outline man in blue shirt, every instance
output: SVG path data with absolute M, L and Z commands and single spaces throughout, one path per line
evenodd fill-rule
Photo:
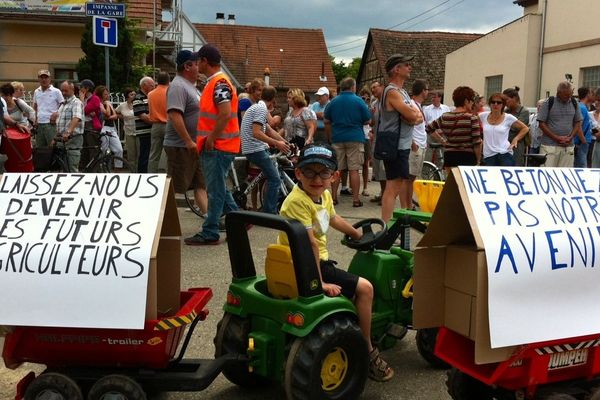
M 578 89 L 579 107 L 583 118 L 582 123 L 582 130 L 586 143 L 582 143 L 578 135 L 574 137 L 575 150 L 574 165 L 575 168 L 587 168 L 587 156 L 590 144 L 592 141 L 592 125 L 589 113 L 589 107 L 595 99 L 594 93 L 590 89 L 589 87 L 582 87 Z
M 350 177 L 350 183 L 353 199 L 353 207 L 359 207 L 363 205 L 359 198 L 360 188 L 360 178 L 359 173 L 364 163 L 364 136 L 363 125 L 369 122 L 371 118 L 371 114 L 365 102 L 356 94 L 356 82 L 353 78 L 347 77 L 340 82 L 340 95 L 334 98 L 326 107 L 324 113 L 325 132 L 328 140 L 336 151 L 338 162 L 338 170 L 348 169 Z M 340 182 L 336 180 L 332 184 L 332 192 L 334 203 L 337 203 L 337 190 Z

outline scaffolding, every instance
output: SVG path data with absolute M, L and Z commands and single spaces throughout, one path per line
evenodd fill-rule
M 176 54 L 182 47 L 183 36 L 182 23 L 183 14 L 182 7 L 182 0 L 153 0 L 153 20 L 152 41 L 153 53 L 152 55 L 153 77 L 156 78 L 156 59 L 157 55 L 163 56 L 174 63 Z M 170 13 L 170 21 L 163 20 L 164 15 L 163 11 Z M 160 16 L 157 6 L 157 1 L 160 1 Z

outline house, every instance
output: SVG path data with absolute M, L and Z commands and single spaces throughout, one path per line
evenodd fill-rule
M 212 24 L 194 24 L 195 28 L 207 43 L 213 44 L 220 49 L 224 63 L 237 81 L 243 84 L 257 78 L 265 79 L 265 71 L 269 72 L 269 80 L 271 85 L 277 88 L 280 95 L 291 88 L 299 88 L 311 95 L 317 91 L 319 87 L 325 86 L 334 91 L 337 85 L 326 46 L 323 31 L 319 29 L 306 29 L 284 28 L 238 25 L 230 22 L 229 24 L 220 23 Z
M 385 73 L 385 63 L 388 57 L 396 53 L 414 56 L 412 63 L 412 70 L 410 79 L 406 82 L 405 87 L 410 88 L 415 79 L 426 79 L 431 90 L 442 90 L 444 86 L 444 75 L 446 55 L 482 36 L 478 34 L 445 32 L 407 32 L 370 28 L 357 78 L 357 85 L 359 89 L 365 85 L 369 86 L 373 81 L 387 82 L 387 77 Z
M 596 88 L 600 86 L 600 36 L 594 27 L 600 19 L 600 10 L 596 0 L 514 0 L 515 5 L 523 7 L 523 17 L 496 29 L 475 41 L 449 54 L 446 60 L 445 90 L 450 91 L 458 85 L 468 85 L 487 97 L 492 93 L 501 91 L 505 88 L 519 86 L 522 104 L 533 108 L 538 100 L 555 94 L 557 85 L 560 81 L 571 80 L 575 87 L 587 86 Z
M 79 59 L 85 55 L 81 49 L 81 39 L 87 19 L 85 15 L 85 0 L 69 0 L 67 6 L 65 1 L 45 1 L 26 0 L 22 1 L 0 1 L 0 81 L 4 82 L 17 80 L 23 82 L 29 91 L 38 86 L 37 71 L 41 69 L 48 69 L 52 74 L 55 82 L 66 79 L 78 80 L 85 77 L 78 77 L 75 69 Z M 161 24 L 163 10 L 171 9 L 171 0 L 136 0 L 127 2 L 127 16 L 138 23 L 140 40 L 146 41 L 151 34 L 154 22 Z

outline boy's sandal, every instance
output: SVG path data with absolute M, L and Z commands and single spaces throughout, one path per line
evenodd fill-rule
M 368 191 L 366 190 L 362 190 L 364 191 L 360 194 L 365 197 L 369 197 L 370 195 Z
M 393 377 L 394 373 L 393 369 L 381 358 L 378 349 L 375 348 L 369 355 L 369 378 L 376 381 L 380 382 L 384 382 L 389 380 Z
M 352 206 L 355 207 L 362 207 L 363 205 L 362 201 L 358 200 L 355 201 L 354 200 Z

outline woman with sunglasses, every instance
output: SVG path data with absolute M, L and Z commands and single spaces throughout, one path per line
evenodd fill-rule
M 495 93 L 490 96 L 488 101 L 491 111 L 481 113 L 479 116 L 483 129 L 483 159 L 486 166 L 515 166 L 515 160 L 513 156 L 513 151 L 517 146 L 520 140 L 525 137 L 529 131 L 528 127 L 514 116 L 504 112 L 506 104 L 505 97 L 500 93 Z M 518 132 L 516 136 L 510 142 L 509 135 L 512 128 Z

